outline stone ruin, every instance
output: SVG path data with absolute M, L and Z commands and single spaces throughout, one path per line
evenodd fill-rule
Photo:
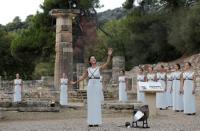
M 59 91 L 59 89 L 54 88 L 54 78 L 52 77 L 42 77 L 41 80 L 24 81 L 23 96 L 23 105 L 20 106 L 29 107 L 41 107 L 41 106 L 45 107 L 50 107 L 52 102 L 54 102 L 58 101 Z M 117 67 L 117 64 L 112 65 L 115 66 L 113 69 L 109 69 L 105 70 L 101 73 L 103 77 L 103 81 L 105 100 L 117 100 L 118 96 L 118 90 L 117 81 L 112 80 L 114 75 L 117 78 L 119 74 L 118 74 L 121 69 L 124 69 L 123 62 L 119 62 L 121 66 Z M 1 102 L 0 103 L 0 107 L 9 107 L 16 106 L 12 104 L 13 97 L 13 89 L 14 89 L 12 81 L 5 81 L 0 79 L 0 98 Z M 184 62 L 191 62 L 196 73 L 197 87 L 197 92 L 199 92 L 200 90 L 200 54 L 198 54 L 182 59 L 178 59 L 178 60 L 167 63 L 163 63 L 161 64 L 168 65 L 174 65 L 175 63 L 179 63 L 183 65 Z M 87 84 L 87 80 L 86 80 L 81 83 L 82 82 L 80 82 L 77 88 L 69 89 L 69 101 L 72 102 L 79 102 L 83 103 L 87 99 L 86 90 Z M 136 100 L 136 94 L 137 90 L 136 83 L 137 82 L 136 77 L 138 66 L 136 66 L 131 70 L 126 72 L 126 76 L 128 76 L 129 80 L 128 94 L 129 100 Z M 77 77 L 80 77 L 83 72 L 86 68 L 85 64 L 81 63 L 77 63 Z M 125 59 L 121 57 L 113 58 L 114 62 L 112 63 L 118 63 L 117 60 L 122 61 Z M 195 94 L 199 95 L 198 93 Z
M 41 78 L 43 79 L 39 80 L 23 81 L 23 86 L 22 101 L 22 105 L 20 106 L 50 106 L 51 102 L 56 100 L 55 95 L 56 91 L 53 86 L 53 78 L 51 77 L 43 77 Z M 12 104 L 13 98 L 14 88 L 13 81 L 6 81 L 2 80 L 0 84 L 0 98 L 1 102 L 0 103 L 0 107 L 9 107 L 13 106 L 13 102 Z

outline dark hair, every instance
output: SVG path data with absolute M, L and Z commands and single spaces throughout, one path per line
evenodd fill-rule
M 139 67 L 139 71 L 140 69 L 143 73 L 144 69 L 141 67 Z
M 192 66 L 191 62 L 187 62 L 187 64 L 191 67 Z
M 90 61 L 91 57 L 96 57 L 94 55 L 90 55 L 88 58 L 88 63 L 91 67 L 91 65 Z
M 119 71 L 122 72 L 124 74 L 125 74 L 125 70 L 123 69 Z
M 178 64 L 174 64 L 179 68 L 177 69 L 181 69 L 181 68 L 180 64 L 176 63 Z

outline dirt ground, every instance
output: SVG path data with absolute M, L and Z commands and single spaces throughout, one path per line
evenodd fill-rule
M 149 131 L 200 131 L 200 97 L 198 97 L 196 101 L 197 105 L 197 114 L 194 116 L 189 116 L 182 113 L 173 112 L 172 110 L 166 110 L 158 111 L 158 116 L 148 119 L 150 128 L 146 129 L 138 128 L 126 128 L 123 126 L 126 121 L 132 122 L 132 113 L 124 112 L 103 111 L 103 124 L 99 127 L 87 127 L 86 118 L 86 109 L 79 110 L 67 109 L 63 109 L 59 112 L 6 112 L 6 118 L 0 121 L 0 131 L 138 131 L 144 131 L 142 130 Z

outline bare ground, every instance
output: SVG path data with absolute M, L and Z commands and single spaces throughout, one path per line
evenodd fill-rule
M 103 111 L 103 124 L 99 127 L 93 127 L 88 128 L 86 121 L 86 110 L 82 109 L 83 110 L 63 109 L 62 108 L 61 112 L 54 113 L 46 112 L 6 112 L 6 118 L 0 121 L 0 131 L 137 131 L 137 130 L 141 131 L 145 130 L 146 131 L 200 131 L 200 96 L 197 99 L 197 114 L 194 116 L 189 116 L 182 113 L 176 113 L 171 110 L 166 110 L 158 111 L 158 116 L 153 118 L 149 118 L 149 124 L 150 128 L 146 129 L 136 128 L 130 128 L 128 129 L 123 126 L 126 121 L 131 122 L 132 118 L 132 114 L 125 112 L 119 112 Z

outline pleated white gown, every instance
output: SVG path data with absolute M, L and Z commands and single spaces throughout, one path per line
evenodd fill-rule
M 180 82 L 181 72 L 177 71 L 179 72 L 173 72 L 172 75 L 173 80 L 172 82 L 172 86 L 173 92 L 172 90 L 173 102 L 173 110 L 183 110 L 183 96 L 184 95 L 180 94 Z
M 125 76 L 119 76 L 119 101 L 124 102 L 128 101 L 128 99 L 126 89 L 126 83 L 125 78 L 126 80 Z
M 22 86 L 21 88 L 22 80 L 20 79 L 15 79 L 14 82 L 14 100 L 12 101 L 17 102 L 21 102 L 22 98 L 21 93 L 22 91 L 21 90 Z
M 167 101 L 168 105 L 167 103 L 168 107 L 172 107 L 172 95 L 171 91 L 172 83 L 172 77 L 171 73 L 168 73 L 167 76 L 167 86 L 166 97 Z
M 168 107 L 166 95 L 166 92 L 157 92 L 156 95 L 156 106 L 157 108 L 161 108 L 164 109 Z M 165 89 L 166 85 L 166 73 L 157 73 L 157 78 L 159 83 L 160 82 L 163 89 Z
M 139 101 L 143 103 L 145 103 L 145 93 L 144 92 L 140 92 L 139 86 L 139 82 L 144 82 L 145 80 L 145 75 L 141 74 L 142 75 L 138 74 L 137 77 L 137 101 Z
M 187 71 L 189 72 L 184 72 L 183 74 L 184 84 L 183 88 L 184 92 L 183 98 L 184 102 L 184 113 L 196 113 L 196 105 L 195 96 L 196 95 L 192 94 L 194 87 L 194 82 L 193 78 L 194 72 L 191 72 Z
M 152 73 L 153 74 L 148 73 L 147 76 L 147 81 L 150 82 L 155 82 L 155 78 L 156 74 Z M 150 103 L 145 103 L 148 104 Z
M 68 88 L 67 90 L 68 79 L 62 78 L 60 80 L 61 87 L 60 85 L 60 105 L 68 105 L 68 92 L 67 94 L 68 90 L 67 92 Z
M 100 74 L 99 67 L 93 68 L 89 67 L 91 68 L 88 68 L 88 76 L 89 78 L 87 92 L 87 119 L 88 125 L 98 125 L 102 124 L 102 119 L 101 102 L 102 97 L 101 94 L 102 90 L 101 87 L 100 78 Z
M 101 100 L 103 103 L 104 99 L 103 86 L 103 79 L 101 75 L 100 77 L 101 89 Z

